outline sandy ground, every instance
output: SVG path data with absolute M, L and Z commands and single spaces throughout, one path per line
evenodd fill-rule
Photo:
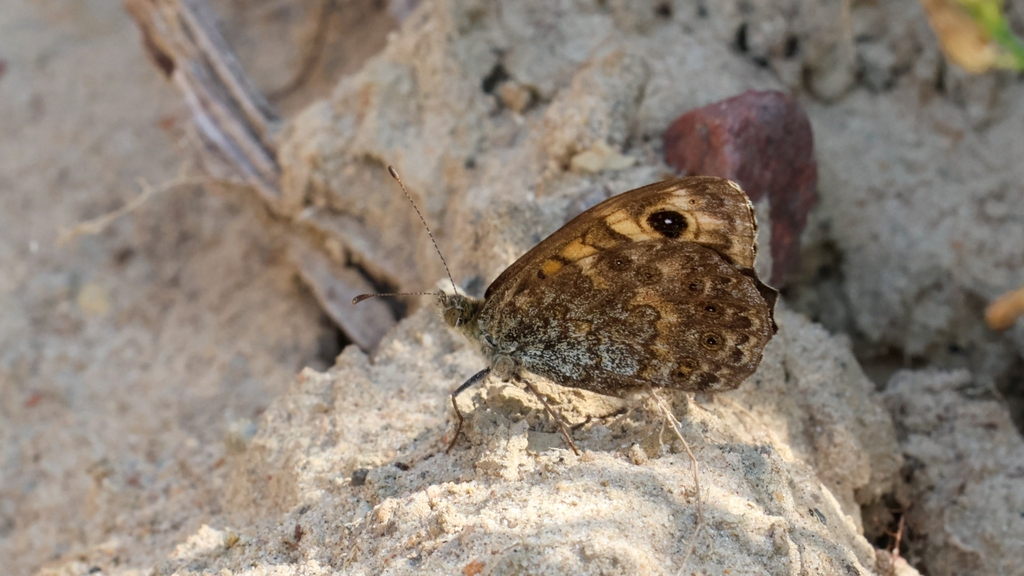
M 158 186 L 184 170 L 183 131 L 187 116 L 177 94 L 156 73 L 139 48 L 137 32 L 118 1 L 11 1 L 0 6 L 0 259 L 0 553 L 6 574 L 31 574 L 42 564 L 104 543 L 126 568 L 163 557 L 173 540 L 196 529 L 219 506 L 216 491 L 223 478 L 227 430 L 246 430 L 303 366 L 326 367 L 342 342 L 265 231 L 256 205 L 230 192 L 215 197 L 198 186 L 179 188 L 150 200 L 143 208 L 98 235 L 57 246 L 58 231 L 117 208 L 141 192 L 139 180 Z M 274 21 L 283 40 L 301 39 L 301 10 L 287 19 L 287 7 L 266 1 L 248 12 L 250 19 Z M 145 559 L 119 549 L 122 540 L 146 543 Z M 279 62 L 297 51 L 275 51 Z M 331 62 L 332 72 L 352 62 Z M 284 84 L 286 75 L 264 79 Z M 241 37 L 245 26 L 231 27 Z

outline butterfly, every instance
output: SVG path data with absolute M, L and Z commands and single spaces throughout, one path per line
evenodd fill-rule
M 447 451 L 455 445 L 465 421 L 455 399 L 461 392 L 490 376 L 521 382 L 541 401 L 574 451 L 578 451 L 561 420 L 525 376 L 532 373 L 559 385 L 619 397 L 637 388 L 652 387 L 697 392 L 714 392 L 735 389 L 758 368 L 764 347 L 776 332 L 773 314 L 778 292 L 759 280 L 754 270 L 757 224 L 753 206 L 738 185 L 721 177 L 693 176 L 664 181 L 619 194 L 583 212 L 518 259 L 492 282 L 482 300 L 458 294 L 436 294 L 446 323 L 479 345 L 487 365 L 452 393 L 451 400 L 459 422 Z

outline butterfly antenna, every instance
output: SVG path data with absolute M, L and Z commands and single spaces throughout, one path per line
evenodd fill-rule
M 443 265 L 447 275 L 453 287 L 453 289 L 457 294 L 458 290 L 450 271 L 449 268 L 429 227 L 424 217 L 408 192 L 395 168 L 390 165 L 387 168 L 389 173 L 396 181 L 399 185 L 420 219 L 429 236 L 432 243 Z
M 438 295 L 434 292 L 412 292 L 408 293 L 382 293 L 362 294 L 355 297 L 352 301 L 353 306 L 365 300 L 376 297 L 391 297 L 402 296 L 425 295 Z

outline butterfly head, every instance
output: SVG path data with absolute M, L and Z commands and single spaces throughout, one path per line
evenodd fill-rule
M 443 318 L 448 326 L 458 329 L 464 333 L 472 340 L 477 340 L 480 330 L 477 321 L 484 301 L 474 299 L 458 294 L 448 294 L 441 292 L 438 296 L 438 301 L 442 311 Z

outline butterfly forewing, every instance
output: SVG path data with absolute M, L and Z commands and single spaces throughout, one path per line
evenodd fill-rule
M 660 239 L 675 243 L 693 243 L 712 249 L 738 269 L 752 272 L 755 255 L 756 222 L 752 207 L 744 192 L 728 180 L 711 177 L 688 177 L 653 184 L 615 196 L 582 213 L 525 254 L 502 273 L 488 288 L 485 298 L 502 300 L 542 282 L 563 266 L 624 244 Z

